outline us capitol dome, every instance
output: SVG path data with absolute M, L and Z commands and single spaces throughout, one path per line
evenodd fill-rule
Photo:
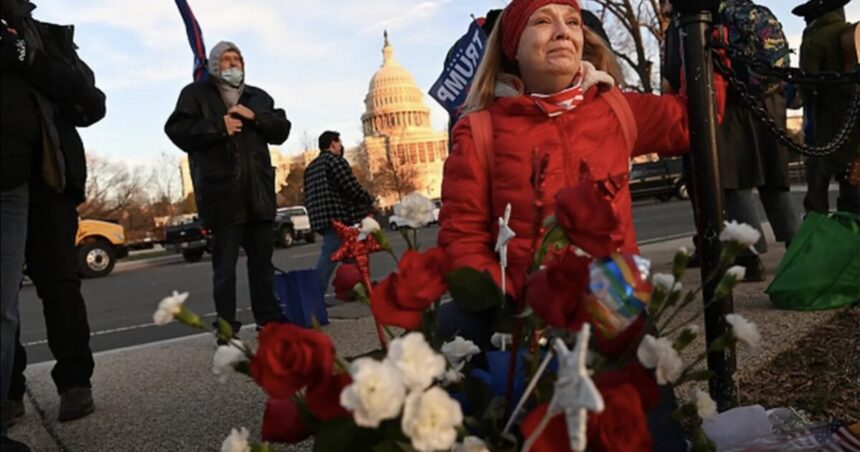
M 394 52 L 385 31 L 382 65 L 371 78 L 365 101 L 365 113 L 361 116 L 364 138 L 360 149 L 362 164 L 367 174 L 386 187 L 380 198 L 380 203 L 383 207 L 392 205 L 398 201 L 396 186 L 400 186 L 404 196 L 415 190 L 430 198 L 440 198 L 443 165 L 448 153 L 448 135 L 446 131 L 438 131 L 431 128 L 430 111 L 424 101 L 424 96 L 410 73 L 394 59 Z

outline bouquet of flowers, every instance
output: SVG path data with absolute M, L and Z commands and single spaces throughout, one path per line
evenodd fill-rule
M 709 372 L 700 368 L 708 351 L 723 350 L 737 343 L 756 348 L 761 340 L 755 325 L 735 313 L 725 317 L 730 332 L 709 344 L 692 363 L 684 363 L 679 354 L 700 334 L 693 323 L 704 309 L 691 310 L 702 288 L 684 292 L 680 282 L 689 256 L 684 248 L 675 253 L 672 274 L 651 274 L 650 262 L 638 255 L 618 252 L 622 240 L 614 234 L 618 220 L 605 181 L 596 181 L 585 173 L 580 183 L 557 194 L 555 216 L 535 219 L 534 263 L 521 293 L 512 293 L 506 284 L 507 244 L 514 234 L 507 224 L 511 208 L 499 219 L 498 251 L 502 281 L 471 268 L 450 268 L 447 253 L 437 248 L 419 251 L 416 236 L 403 232 L 410 248 L 398 258 L 375 221 L 367 221 L 346 235 L 339 258 L 356 259 L 357 265 L 342 265 L 335 279 L 336 293 L 369 303 L 378 327 L 380 349 L 349 359 L 339 355 L 329 337 L 318 328 L 305 329 L 289 324 L 268 324 L 259 334 L 256 350 L 236 339 L 227 322 L 220 322 L 217 334 L 229 344 L 218 348 L 212 361 L 215 374 L 223 379 L 231 369 L 251 376 L 268 395 L 261 435 L 265 443 L 250 443 L 248 430 L 234 430 L 221 447 L 225 451 L 273 451 L 271 443 L 293 443 L 314 436 L 314 450 L 434 451 L 531 450 L 651 450 L 651 437 L 644 417 L 661 399 L 661 384 L 673 388 L 688 382 L 708 380 Z M 440 337 L 436 318 L 448 302 L 459 309 L 494 316 L 492 348 L 484 350 L 463 337 Z M 730 266 L 737 254 L 757 241 L 759 232 L 745 224 L 727 223 L 721 235 L 723 253 L 713 278 L 720 278 L 715 299 L 726 295 L 743 276 L 743 268 Z M 716 414 L 716 405 L 706 392 L 697 391 L 671 415 L 684 421 L 695 450 L 713 450 L 713 446 L 701 429 L 702 420 Z M 156 324 L 175 320 L 206 330 L 200 318 L 182 305 L 187 294 L 176 294 L 163 300 L 155 315 Z M 432 202 L 414 193 L 404 201 L 400 216 L 408 217 L 416 230 L 432 219 Z M 366 255 L 381 249 L 397 260 L 397 270 L 374 285 L 370 281 Z

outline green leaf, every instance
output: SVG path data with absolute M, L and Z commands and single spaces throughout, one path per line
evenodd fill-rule
M 501 290 L 487 272 L 480 272 L 472 268 L 466 267 L 452 271 L 445 276 L 453 299 L 461 308 L 474 312 L 481 312 L 501 304 L 502 294 Z
M 393 439 L 388 439 L 376 445 L 371 449 L 375 452 L 403 452 L 403 451 L 397 441 Z
M 567 237 L 564 229 L 560 226 L 557 225 L 548 230 L 545 234 L 540 247 L 536 253 L 532 266 L 532 270 L 538 269 L 543 261 L 546 255 L 552 248 L 559 249 L 569 246 L 570 243 Z
M 353 287 L 352 291 L 354 295 L 356 300 L 364 303 L 369 305 L 369 296 L 366 288 L 363 283 L 359 282 Z
M 379 243 L 382 250 L 388 251 L 392 250 L 392 248 L 385 232 L 381 229 L 374 231 L 371 234 L 376 240 Z
M 689 345 L 698 335 L 698 333 L 688 328 L 684 328 L 676 339 L 673 343 L 673 348 L 677 351 L 681 351 Z
M 354 438 L 357 434 L 359 429 L 351 418 L 341 418 L 321 423 L 314 439 L 314 452 L 329 452 L 349 450 L 352 449 L 357 450 Z
M 466 396 L 473 413 L 483 413 L 490 405 L 493 399 L 494 395 L 490 387 L 485 384 L 482 380 L 471 376 L 469 372 L 464 372 L 464 379 L 458 385 Z

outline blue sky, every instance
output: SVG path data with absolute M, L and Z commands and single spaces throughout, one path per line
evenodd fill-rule
M 506 0 L 320 0 L 312 2 L 288 0 L 189 0 L 209 48 L 222 39 L 232 40 L 244 51 L 247 83 L 264 88 L 294 123 L 292 135 L 281 149 L 288 154 L 302 150 L 301 135 L 306 131 L 314 138 L 325 129 L 341 130 L 346 144 L 355 145 L 362 139 L 360 119 L 370 78 L 382 62 L 383 29 L 388 29 L 399 62 L 413 74 L 420 88 L 426 92 L 436 79 L 449 46 L 469 25 L 471 14 L 482 16 L 488 9 L 504 7 Z M 173 108 L 180 89 L 190 81 L 191 55 L 180 16 L 172 0 L 137 2 L 109 0 L 55 0 L 39 2 L 34 15 L 41 20 L 76 24 L 76 40 L 81 55 L 95 71 L 98 85 L 107 93 L 107 118 L 82 132 L 87 151 L 134 165 L 152 163 L 159 154 L 182 155 L 163 134 L 163 124 Z M 767 0 L 759 2 L 771 8 L 783 23 L 793 49 L 799 45 L 803 22 L 789 12 L 799 1 Z M 447 120 L 444 110 L 427 96 L 435 128 L 444 129 Z M 860 19 L 860 2 L 855 0 L 846 7 L 849 20 Z

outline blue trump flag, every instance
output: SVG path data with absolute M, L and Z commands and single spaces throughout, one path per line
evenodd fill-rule
M 471 83 L 475 76 L 483 55 L 487 37 L 478 19 L 471 24 L 467 33 L 459 39 L 449 53 L 443 72 L 430 90 L 430 95 L 448 111 L 452 118 L 459 116 L 459 109 L 465 101 Z
M 187 37 L 194 56 L 193 77 L 194 81 L 205 80 L 208 76 L 206 52 L 201 29 L 186 0 L 174 0 L 184 21 Z

